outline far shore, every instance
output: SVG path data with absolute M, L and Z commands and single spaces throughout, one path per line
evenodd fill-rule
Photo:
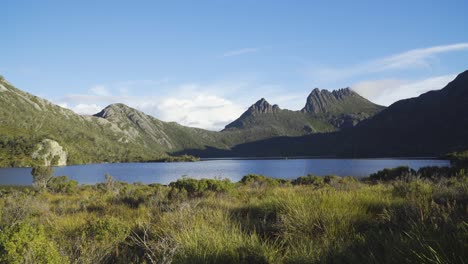
M 435 156 L 427 157 L 383 157 L 361 158 L 342 157 L 334 156 L 291 156 L 289 157 L 231 157 L 209 158 L 200 158 L 200 161 L 224 160 L 277 160 L 300 159 L 336 159 L 343 160 L 347 159 L 360 160 L 450 160 L 445 157 L 433 157 Z

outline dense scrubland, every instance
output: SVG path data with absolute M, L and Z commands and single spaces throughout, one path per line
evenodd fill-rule
M 55 177 L 33 187 L 2 187 L 0 193 L 0 263 L 311 263 L 465 263 L 468 258 L 468 175 L 463 168 L 426 168 L 415 171 L 405 167 L 381 171 L 365 179 L 359 180 L 349 177 L 328 176 L 324 177 L 304 176 L 291 181 L 275 179 L 259 175 L 247 175 L 237 184 L 225 179 L 200 179 L 183 178 L 166 186 L 155 184 L 148 185 L 117 182 L 108 174 L 104 183 L 83 187 L 65 177 Z

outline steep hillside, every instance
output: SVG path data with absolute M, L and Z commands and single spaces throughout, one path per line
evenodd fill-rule
M 417 97 L 396 102 L 376 116 L 358 126 L 351 136 L 356 139 L 355 150 L 367 155 L 389 155 L 393 156 L 408 155 L 407 153 L 415 153 L 412 155 L 441 155 L 445 153 L 466 149 L 468 145 L 468 70 L 459 75 L 442 90 L 428 92 Z
M 398 101 L 373 117 L 360 123 L 354 128 L 333 133 L 312 135 L 300 137 L 280 137 L 236 146 L 230 153 L 224 153 L 224 155 L 241 156 L 299 156 L 303 155 L 316 156 L 371 157 L 379 157 L 438 156 L 457 151 L 462 151 L 468 149 L 468 70 L 459 75 L 442 90 L 431 91 L 414 98 Z
M 201 129 L 188 127 L 180 125 L 174 122 L 164 122 L 123 104 L 114 104 L 109 106 L 93 116 L 105 120 L 116 126 L 127 135 L 129 139 L 150 148 L 161 148 L 167 152 L 179 151 L 188 148 L 198 148 L 202 149 L 208 146 L 223 148 L 227 148 L 228 144 L 223 143 L 220 133 Z
M 78 115 L 71 111 L 53 104 L 47 101 L 17 89 L 1 76 L 0 81 L 0 166 L 18 166 L 29 165 L 33 162 L 31 155 L 41 149 L 37 155 L 42 156 L 50 155 L 50 159 L 56 158 L 54 154 L 60 146 L 66 153 L 66 163 L 83 163 L 109 161 L 119 161 L 145 159 L 153 159 L 165 155 L 164 148 L 150 148 L 138 142 L 133 141 L 130 135 L 112 123 L 102 118 Z M 57 160 L 63 159 L 63 154 L 57 156 Z M 58 145 L 50 141 L 55 141 Z

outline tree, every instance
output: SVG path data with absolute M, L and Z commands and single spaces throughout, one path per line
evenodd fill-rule
M 52 166 L 34 166 L 32 169 L 31 173 L 33 177 L 33 186 L 38 189 L 42 189 L 40 190 L 46 189 L 49 182 L 53 177 L 53 173 L 54 171 Z

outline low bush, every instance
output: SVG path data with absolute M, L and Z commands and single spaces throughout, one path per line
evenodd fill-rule
M 272 178 L 262 175 L 252 174 L 248 174 L 242 178 L 240 182 L 244 185 L 248 185 L 256 187 L 271 187 L 288 184 L 289 182 L 288 180 Z
M 416 175 L 416 171 L 406 166 L 402 166 L 398 167 L 389 169 L 387 168 L 372 174 L 368 177 L 369 180 L 374 181 L 386 181 L 399 180 L 406 179 L 409 177 Z
M 26 223 L 21 223 L 5 228 L 0 231 L 0 263 L 7 263 L 16 264 L 25 263 L 55 263 L 59 264 L 68 260 L 61 256 L 55 244 L 46 237 L 44 229 L 42 226 L 36 227 Z
M 324 178 L 319 176 L 315 176 L 310 174 L 306 176 L 302 176 L 290 182 L 294 185 L 313 185 L 318 187 L 323 186 L 324 182 Z
M 179 179 L 175 182 L 170 183 L 170 187 L 180 190 L 184 190 L 191 196 L 200 196 L 209 191 L 209 192 L 224 193 L 228 192 L 234 188 L 234 184 L 228 179 L 221 180 L 217 179 L 196 179 L 186 177 Z
M 60 193 L 67 193 L 69 194 L 77 191 L 78 183 L 78 182 L 74 180 L 70 180 L 67 176 L 57 176 L 59 177 L 54 177 L 49 181 L 48 185 L 48 189 L 53 192 Z

